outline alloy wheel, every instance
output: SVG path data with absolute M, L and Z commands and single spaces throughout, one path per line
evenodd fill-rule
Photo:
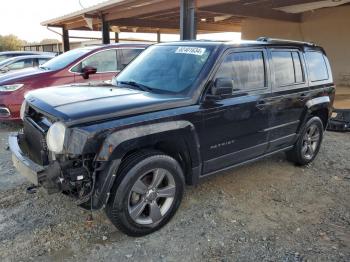
M 320 140 L 320 132 L 319 127 L 315 124 L 313 124 L 309 126 L 303 138 L 302 150 L 302 154 L 305 159 L 310 160 L 313 158 L 318 147 Z
M 176 187 L 174 178 L 170 172 L 161 168 L 157 168 L 146 173 L 139 177 L 132 187 L 128 199 L 128 212 L 133 221 L 140 225 L 153 226 L 157 225 L 167 213 L 170 209 L 174 200 L 176 191 Z

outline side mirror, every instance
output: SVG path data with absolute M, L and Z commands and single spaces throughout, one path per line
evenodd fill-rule
M 232 79 L 228 78 L 219 78 L 215 79 L 213 86 L 211 90 L 211 94 L 216 97 L 222 97 L 232 95 L 233 89 L 233 83 Z
M 82 77 L 85 79 L 89 79 L 89 77 L 91 74 L 95 74 L 97 71 L 97 69 L 95 67 L 87 66 L 83 68 L 82 71 Z
M 11 70 L 6 66 L 2 68 L 1 67 L 0 72 L 5 73 Z

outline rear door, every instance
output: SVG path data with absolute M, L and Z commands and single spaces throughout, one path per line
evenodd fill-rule
M 204 163 L 203 170 L 204 175 L 259 156 L 264 154 L 267 148 L 268 143 L 267 130 L 269 126 L 269 108 L 266 104 L 265 100 L 270 94 L 268 66 L 265 62 L 267 58 L 267 52 L 263 49 L 242 49 L 229 52 L 224 58 L 213 79 L 220 78 L 228 78 L 232 80 L 234 88 L 232 96 L 216 101 L 206 101 L 202 103 L 203 123 L 200 133 L 201 152 Z
M 297 132 L 305 112 L 305 106 L 310 96 L 308 85 L 306 78 L 305 63 L 303 57 L 303 53 L 297 49 L 284 49 L 274 48 L 269 50 L 271 73 L 273 81 L 271 104 L 271 112 L 269 134 L 269 152 L 279 150 L 291 145 L 295 142 Z

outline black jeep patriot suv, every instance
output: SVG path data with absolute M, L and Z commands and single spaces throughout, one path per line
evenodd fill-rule
M 173 216 L 180 204 L 185 184 L 192 185 L 217 172 L 282 151 L 286 152 L 288 159 L 299 165 L 305 165 L 313 161 L 319 151 L 324 131 L 331 113 L 335 90 L 330 65 L 323 49 L 313 44 L 265 38 L 250 42 L 230 43 L 203 41 L 189 41 L 154 45 L 148 48 L 118 75 L 109 86 L 79 85 L 37 90 L 28 94 L 21 110 L 24 127 L 22 133 L 10 135 L 9 142 L 15 167 L 32 182 L 45 188 L 49 193 L 62 192 L 73 197 L 78 205 L 94 210 L 104 208 L 113 224 L 128 235 L 137 236 L 148 234 L 164 226 Z

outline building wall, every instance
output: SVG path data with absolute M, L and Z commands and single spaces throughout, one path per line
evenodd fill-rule
M 303 15 L 302 23 L 283 22 L 265 19 L 246 19 L 242 25 L 242 39 L 255 39 L 260 36 L 264 36 L 307 41 L 313 42 L 323 47 L 326 51 L 331 63 L 335 80 L 338 85 L 350 85 L 350 6 L 341 6 L 343 7 L 326 8 L 311 12 L 308 12 Z
M 243 20 L 242 27 L 242 39 L 249 40 L 254 40 L 262 36 L 277 38 L 281 38 L 298 40 L 302 40 L 301 29 L 301 24 L 297 23 L 272 20 L 267 19 L 251 18 Z

